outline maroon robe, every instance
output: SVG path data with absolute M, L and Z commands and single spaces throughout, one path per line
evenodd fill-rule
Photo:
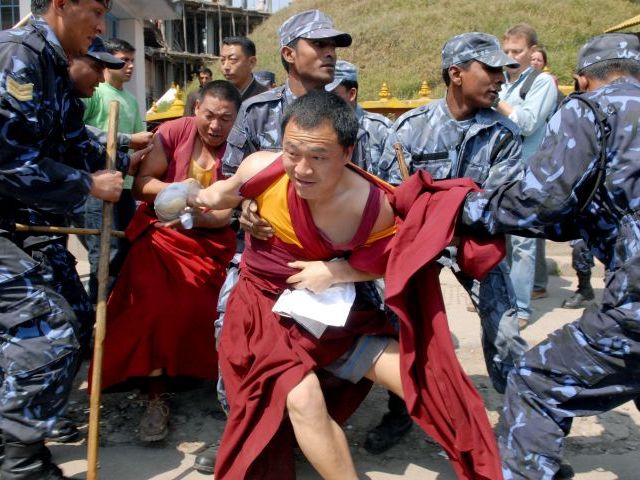
M 138 209 L 126 233 L 132 245 L 108 302 L 107 332 L 104 344 L 104 357 L 102 387 L 106 388 L 132 377 L 146 377 L 151 371 L 162 368 L 170 377 L 179 375 L 216 379 L 218 371 L 215 345 L 214 324 L 219 291 L 226 276 L 226 268 L 235 251 L 235 234 L 230 228 L 181 230 L 156 227 L 157 220 L 151 206 L 143 203 Z M 164 123 L 158 130 L 169 164 L 163 182 L 174 182 L 186 179 L 197 131 L 193 116 Z

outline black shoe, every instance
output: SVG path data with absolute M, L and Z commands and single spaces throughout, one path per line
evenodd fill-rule
M 569 298 L 565 300 L 562 304 L 562 308 L 571 309 L 579 309 L 584 308 L 592 304 L 595 297 L 593 290 L 578 290 Z
M 69 420 L 65 418 L 59 418 L 56 422 L 47 436 L 47 440 L 62 443 L 74 442 L 79 436 L 79 431 L 75 424 L 74 424 Z
M 562 480 L 574 478 L 575 474 L 574 470 L 570 464 L 566 463 L 562 463 L 559 469 L 556 473 L 554 477 L 554 480 Z
M 194 462 L 194 467 L 197 472 L 204 474 L 213 474 L 214 472 L 215 460 L 216 462 L 217 446 L 211 445 L 199 454 L 196 458 Z
M 72 480 L 63 475 L 59 467 L 52 463 L 50 451 L 46 448 L 43 441 L 36 442 L 28 444 L 20 442 L 16 439 L 9 437 L 5 438 L 5 458 L 0 471 L 0 477 L 4 480 Z
M 410 430 L 413 423 L 410 416 L 405 413 L 399 414 L 388 412 L 383 417 L 381 423 L 368 432 L 364 445 L 365 450 L 373 454 L 379 454 L 384 452 L 398 443 L 401 438 Z

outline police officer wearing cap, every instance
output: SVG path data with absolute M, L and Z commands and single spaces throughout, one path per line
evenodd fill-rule
M 425 169 L 436 179 L 469 177 L 489 191 L 522 174 L 520 130 L 513 122 L 490 107 L 499 101 L 498 93 L 504 81 L 503 67 L 518 64 L 504 53 L 497 38 L 482 32 L 468 32 L 449 39 L 442 48 L 442 74 L 447 88 L 446 97 L 405 113 L 398 118 L 390 130 L 380 162 L 378 175 L 393 184 L 399 184 L 402 179 L 394 145 L 400 143 L 410 173 Z M 507 376 L 517 360 L 527 349 L 527 344 L 519 334 L 515 296 L 506 263 L 501 261 L 482 282 L 475 281 L 461 272 L 457 266 L 453 247 L 439 261 L 442 265 L 451 267 L 458 280 L 469 294 L 481 319 L 483 351 L 488 372 L 494 387 L 498 392 L 504 392 Z
M 104 166 L 105 148 L 88 139 L 68 74 L 68 57 L 85 54 L 93 38 L 105 29 L 104 17 L 110 5 L 110 0 L 33 0 L 31 6 L 34 16 L 24 28 L 0 32 L 0 224 L 0 370 L 2 381 L 0 396 L 0 425 L 5 443 L 5 457 L 0 472 L 2 480 L 45 480 L 66 478 L 53 462 L 43 442 L 65 409 L 80 357 L 83 332 L 89 332 L 92 325 L 82 326 L 72 307 L 83 308 L 73 295 L 80 292 L 66 281 L 68 272 L 75 272 L 73 258 L 64 247 L 65 239 L 49 235 L 29 235 L 15 232 L 15 223 L 63 225 L 69 214 L 81 212 L 89 194 L 110 201 L 117 200 L 122 189 L 122 173 L 114 171 L 90 172 L 99 159 Z M 123 156 L 120 168 L 126 171 L 129 159 Z
M 550 120 L 539 152 L 530 158 L 522 180 L 509 182 L 494 190 L 468 196 L 463 212 L 463 231 L 483 234 L 503 232 L 561 240 L 583 238 L 596 257 L 606 265 L 607 281 L 601 305 L 588 307 L 578 320 L 563 327 L 526 353 L 509 376 L 503 417 L 498 430 L 505 479 L 557 479 L 563 452 L 564 437 L 569 433 L 573 417 L 598 414 L 640 397 L 640 136 L 638 129 L 640 110 L 640 43 L 636 34 L 605 34 L 592 38 L 579 52 L 575 78 L 583 93 L 569 98 Z
M 282 62 L 288 76 L 285 84 L 251 98 L 243 103 L 233 128 L 227 140 L 227 147 L 223 160 L 223 174 L 232 176 L 243 159 L 250 154 L 262 150 L 276 152 L 282 150 L 282 142 L 280 124 L 284 109 L 296 98 L 312 90 L 321 88 L 333 81 L 336 58 L 336 47 L 347 47 L 351 45 L 352 40 L 349 34 L 334 29 L 332 19 L 319 10 L 308 10 L 292 16 L 283 23 L 279 29 Z M 363 166 L 368 161 L 358 158 L 362 151 L 355 148 L 354 161 Z

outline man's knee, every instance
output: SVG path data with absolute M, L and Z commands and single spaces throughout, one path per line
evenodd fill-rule
M 296 386 L 291 390 L 287 396 L 286 404 L 290 417 L 294 420 L 302 418 L 312 418 L 315 416 L 326 414 L 326 406 L 320 384 L 315 374 L 309 374 Z

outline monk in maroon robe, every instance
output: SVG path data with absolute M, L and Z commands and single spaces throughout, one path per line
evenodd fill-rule
M 206 187 L 221 179 L 221 162 L 227 136 L 235 120 L 240 103 L 236 89 L 226 81 L 210 82 L 200 93 L 195 117 L 187 117 L 163 123 L 154 138 L 154 148 L 142 165 L 134 187 L 136 196 L 143 201 L 126 232 L 132 246 L 109 299 L 107 333 L 104 344 L 103 389 L 135 377 L 145 377 L 150 402 L 140 424 L 140 438 L 144 441 L 159 441 L 167 435 L 169 407 L 163 394 L 167 389 L 167 377 L 187 376 L 216 380 L 218 373 L 217 355 L 215 347 L 214 322 L 219 291 L 225 278 L 227 265 L 235 252 L 235 234 L 229 226 L 230 210 L 208 211 L 197 209 L 193 210 L 194 229 L 183 229 L 178 225 L 160 225 L 153 209 L 153 201 L 158 193 L 169 184 L 189 179 Z
M 340 422 L 347 418 L 363 398 L 372 381 L 411 399 L 411 412 L 422 427 L 444 443 L 461 478 L 501 479 L 497 448 L 481 400 L 453 357 L 437 347 L 430 350 L 443 356 L 433 372 L 426 368 L 426 353 L 410 327 L 402 350 L 385 315 L 361 286 L 364 282 L 383 275 L 389 252 L 393 252 L 395 217 L 389 199 L 392 189 L 349 163 L 358 128 L 356 119 L 349 106 L 335 95 L 315 91 L 296 100 L 283 118 L 283 154 L 259 152 L 245 159 L 234 176 L 190 196 L 189 203 L 195 207 L 226 208 L 236 206 L 245 198 L 255 198 L 260 215 L 272 225 L 275 235 L 267 240 L 248 238 L 241 266 L 240 279 L 229 300 L 220 343 L 220 364 L 231 409 L 216 461 L 216 479 L 264 478 L 295 479 L 292 451 L 293 436 L 309 461 L 323 478 L 354 479 L 358 478 Z M 319 292 L 348 281 L 356 284 L 356 299 L 344 327 L 328 327 L 319 338 L 292 319 L 272 312 L 275 302 L 286 287 Z M 437 386 L 447 365 L 453 368 L 443 381 L 444 396 L 470 393 L 470 399 L 451 398 L 457 424 L 449 425 L 451 418 L 438 411 L 431 418 L 424 408 L 443 400 L 443 392 L 430 393 L 425 403 L 418 398 L 431 383 L 424 376 L 433 373 Z M 473 186 L 471 182 L 458 189 L 452 197 L 435 195 L 440 216 L 445 232 L 427 252 L 437 249 L 435 256 L 450 242 L 458 206 L 443 207 L 451 197 L 459 203 Z M 418 325 L 418 329 L 442 340 L 444 320 L 432 325 Z M 491 249 L 479 273 L 489 270 L 502 257 L 499 249 Z M 402 320 L 410 324 L 416 312 L 396 301 Z M 444 317 L 441 296 L 434 309 L 423 308 L 425 315 Z M 414 373 L 400 372 L 401 350 L 408 355 L 402 365 L 413 365 Z M 428 269 L 429 286 L 439 295 L 437 279 Z M 472 436 L 468 439 L 456 438 L 455 427 Z M 401 243 L 405 247 L 410 240 L 404 237 Z

